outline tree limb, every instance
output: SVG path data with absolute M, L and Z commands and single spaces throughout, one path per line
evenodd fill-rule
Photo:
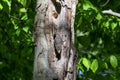
M 120 13 L 114 12 L 111 10 L 103 10 L 102 13 L 104 14 L 108 14 L 118 17 L 120 17 Z

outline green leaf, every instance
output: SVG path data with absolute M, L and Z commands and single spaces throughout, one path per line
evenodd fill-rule
M 24 13 L 28 11 L 24 8 L 20 8 L 20 12 L 23 12 Z
M 2 4 L 0 2 L 0 10 L 4 9 L 3 8 Z
M 83 9 L 86 10 L 88 10 L 90 7 L 90 5 L 86 3 L 86 4 L 83 5 Z
M 91 70 L 92 70 L 94 74 L 98 68 L 98 60 L 96 59 L 95 58 L 92 62 L 91 66 Z
M 16 24 L 14 19 L 11 18 L 11 22 L 14 26 L 14 29 L 18 29 L 18 25 Z
M 28 18 L 27 14 L 26 14 L 22 16 L 21 19 L 22 20 L 27 20 Z
M 110 63 L 114 69 L 115 68 L 116 68 L 118 64 L 117 59 L 114 55 L 111 55 L 110 58 Z
M 16 35 L 19 36 L 20 34 L 20 30 L 18 28 L 16 31 Z
M 108 66 L 106 62 L 103 64 L 106 69 L 108 69 Z
M 83 64 L 87 69 L 88 70 L 89 70 L 90 64 L 89 60 L 87 58 L 83 58 L 82 62 Z
M 2 0 L 4 1 L 2 5 L 4 9 L 7 13 L 10 11 L 11 11 L 11 0 Z
M 111 23 L 112 30 L 113 30 L 117 27 L 117 23 L 113 23 L 115 22 Z
M 102 17 L 100 13 L 98 13 L 96 17 L 97 20 L 101 20 L 102 18 Z
M 83 5 L 83 9 L 86 10 L 90 9 L 90 8 L 96 11 L 97 11 L 97 10 L 90 1 L 86 0 L 85 1 L 85 3 Z
M 29 29 L 29 27 L 23 27 L 23 31 L 25 31 L 27 33 Z
M 0 61 L 0 65 L 2 65 L 4 63 Z
M 20 2 L 25 8 L 27 0 L 18 0 L 19 4 Z

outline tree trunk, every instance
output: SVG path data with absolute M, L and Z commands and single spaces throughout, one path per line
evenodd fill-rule
M 77 0 L 37 0 L 36 13 L 34 25 L 34 32 L 35 50 L 34 68 L 33 79 L 36 80 L 76 80 L 76 75 L 77 55 L 74 48 L 74 22 L 75 12 L 76 8 Z

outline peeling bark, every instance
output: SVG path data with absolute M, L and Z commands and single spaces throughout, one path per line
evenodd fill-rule
M 77 55 L 74 48 L 74 22 L 75 12 L 77 1 L 78 0 L 37 0 L 36 14 L 35 19 L 34 26 L 34 33 L 35 49 L 35 53 L 34 68 L 34 72 L 33 79 L 36 80 L 76 80 L 76 71 L 77 59 Z

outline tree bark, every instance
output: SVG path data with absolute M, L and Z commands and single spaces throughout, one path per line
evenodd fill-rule
M 33 80 L 76 80 L 76 73 L 77 59 L 77 55 L 74 48 L 74 22 L 75 12 L 76 8 L 77 0 L 37 0 L 36 13 L 34 25 L 34 29 L 35 53 L 34 65 Z

